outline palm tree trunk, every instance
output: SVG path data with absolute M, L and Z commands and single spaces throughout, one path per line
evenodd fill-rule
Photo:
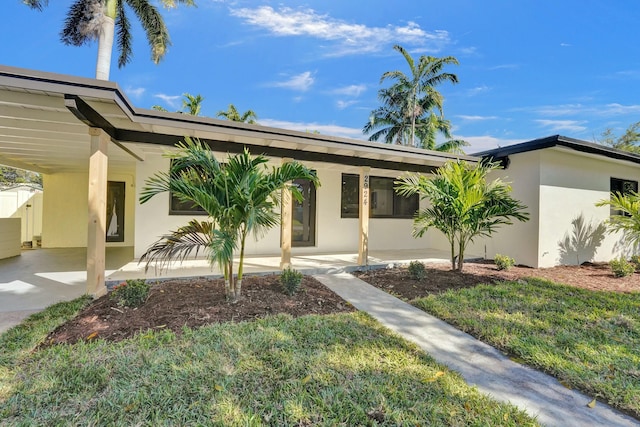
M 228 270 L 229 268 L 230 286 L 229 293 L 227 297 L 230 301 L 230 302 L 234 303 L 237 301 L 236 292 L 235 294 L 236 286 L 236 281 L 233 272 L 233 257 L 230 258 L 228 262 L 229 265 Z
M 455 253 L 455 239 L 453 235 L 452 235 L 450 239 L 450 250 L 451 256 L 452 270 L 454 271 L 456 270 Z
M 245 246 L 247 231 L 243 229 L 241 240 L 240 256 L 238 270 L 237 281 L 236 285 L 235 294 L 236 299 L 240 299 L 242 285 L 243 273 L 244 256 Z
M 96 67 L 96 79 L 103 80 L 109 80 L 111 57 L 114 37 L 115 25 L 115 19 L 105 14 L 99 37 L 97 62 Z
M 462 273 L 464 261 L 465 243 L 463 238 L 461 236 L 459 244 L 459 251 L 458 266 L 457 270 Z
M 225 263 L 223 268 L 224 270 L 225 296 L 228 301 L 230 298 L 231 289 L 230 276 L 229 267 L 228 263 Z

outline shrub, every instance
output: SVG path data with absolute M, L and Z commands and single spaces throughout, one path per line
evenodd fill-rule
M 280 275 L 280 282 L 284 293 L 290 296 L 294 295 L 299 289 L 303 276 L 303 274 L 295 270 L 290 267 L 284 269 Z
M 411 261 L 408 267 L 408 270 L 411 278 L 415 280 L 423 280 L 426 276 L 427 272 L 425 266 L 422 262 L 418 261 Z
M 117 305 L 129 307 L 139 307 L 147 300 L 151 286 L 143 279 L 132 279 L 122 283 L 115 287 L 111 293 L 111 298 L 119 300 Z
M 635 271 L 640 272 L 640 255 L 633 255 L 631 258 L 631 263 L 635 265 Z
M 507 270 L 514 266 L 516 261 L 512 258 L 508 256 L 499 254 L 496 254 L 494 260 L 495 263 L 499 271 L 500 270 Z
M 635 266 L 622 257 L 615 259 L 611 260 L 609 264 L 615 277 L 625 277 L 635 272 Z

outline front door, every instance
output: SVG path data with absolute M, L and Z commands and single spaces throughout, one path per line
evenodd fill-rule
M 304 197 L 303 201 L 299 202 L 294 199 L 292 205 L 292 246 L 315 246 L 315 228 L 316 206 L 316 190 L 314 184 L 307 180 L 294 180 L 293 184 L 297 187 Z

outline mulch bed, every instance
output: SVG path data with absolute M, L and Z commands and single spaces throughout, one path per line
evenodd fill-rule
M 498 270 L 493 261 L 483 261 L 465 262 L 462 273 L 452 272 L 450 263 L 442 264 L 428 264 L 426 277 L 421 280 L 415 280 L 411 278 L 406 267 L 398 267 L 390 269 L 374 270 L 355 273 L 356 276 L 373 285 L 406 300 L 412 300 L 419 297 L 423 297 L 431 293 L 439 293 L 451 289 L 458 289 L 472 287 L 482 283 L 489 284 L 496 281 L 511 280 L 517 280 L 526 277 L 538 277 L 564 284 L 591 290 L 610 291 L 625 293 L 640 292 L 640 274 L 636 273 L 623 278 L 616 278 L 612 273 L 608 264 L 604 263 L 590 263 L 579 266 L 560 266 L 549 268 L 538 269 L 521 266 L 515 266 L 508 270 Z
M 61 326 L 50 334 L 45 341 L 45 346 L 62 343 L 74 343 L 80 340 L 93 339 L 103 339 L 111 341 L 119 341 L 132 336 L 141 331 L 154 330 L 171 330 L 179 334 L 184 326 L 192 328 L 212 323 L 250 320 L 280 313 L 284 313 L 296 317 L 312 314 L 329 314 L 355 311 L 353 307 L 316 280 L 310 277 L 304 277 L 299 292 L 291 297 L 281 291 L 278 275 L 244 277 L 241 300 L 233 304 L 225 301 L 223 280 L 219 279 L 212 280 L 203 278 L 183 280 L 169 280 L 153 285 L 147 301 L 139 308 L 120 307 L 115 300 L 106 295 L 94 301 L 75 318 Z
M 44 342 L 44 346 L 62 343 L 74 343 L 81 340 L 100 339 L 119 341 L 148 330 L 170 330 L 180 334 L 184 326 L 192 328 L 208 324 L 228 321 L 237 322 L 283 313 L 296 317 L 311 314 L 326 314 L 350 312 L 356 309 L 311 277 L 305 276 L 300 291 L 291 297 L 284 294 L 280 288 L 279 275 L 246 277 L 243 282 L 242 297 L 236 304 L 225 301 L 223 280 L 202 278 L 164 281 L 153 285 L 148 300 L 140 307 L 135 309 L 118 306 L 117 302 L 107 295 L 94 301 L 75 318 L 53 331 Z M 449 264 L 428 264 L 426 278 L 420 281 L 411 279 L 406 267 L 359 272 L 354 273 L 364 281 L 406 300 L 410 300 L 430 294 L 504 280 L 515 280 L 525 277 L 539 277 L 574 286 L 594 290 L 605 290 L 619 292 L 640 292 L 640 274 L 636 273 L 626 278 L 615 278 L 606 264 L 591 264 L 580 266 L 562 266 L 545 269 L 536 269 L 520 266 L 514 267 L 507 271 L 499 271 L 492 261 L 466 262 L 463 273 L 452 272 Z

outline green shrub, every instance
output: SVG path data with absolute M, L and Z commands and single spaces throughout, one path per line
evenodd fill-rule
M 415 280 L 423 280 L 427 274 L 425 266 L 422 262 L 418 261 L 411 261 L 408 267 L 408 270 L 411 278 Z
M 635 269 L 635 266 L 624 258 L 621 257 L 616 259 L 611 260 L 609 264 L 613 273 L 617 277 L 625 277 L 629 275 L 634 273 Z
M 118 299 L 118 305 L 129 307 L 139 307 L 147 300 L 151 286 L 143 279 L 131 279 L 116 286 L 111 293 L 111 299 Z
M 499 270 L 507 270 L 514 266 L 516 261 L 512 258 L 508 256 L 499 254 L 495 254 L 494 262 Z
M 298 291 L 301 284 L 303 278 L 303 274 L 289 267 L 284 269 L 280 275 L 280 282 L 284 293 L 290 296 L 294 295 Z
M 634 264 L 636 273 L 637 272 L 640 272 L 640 255 L 633 255 L 630 260 L 632 264 Z

